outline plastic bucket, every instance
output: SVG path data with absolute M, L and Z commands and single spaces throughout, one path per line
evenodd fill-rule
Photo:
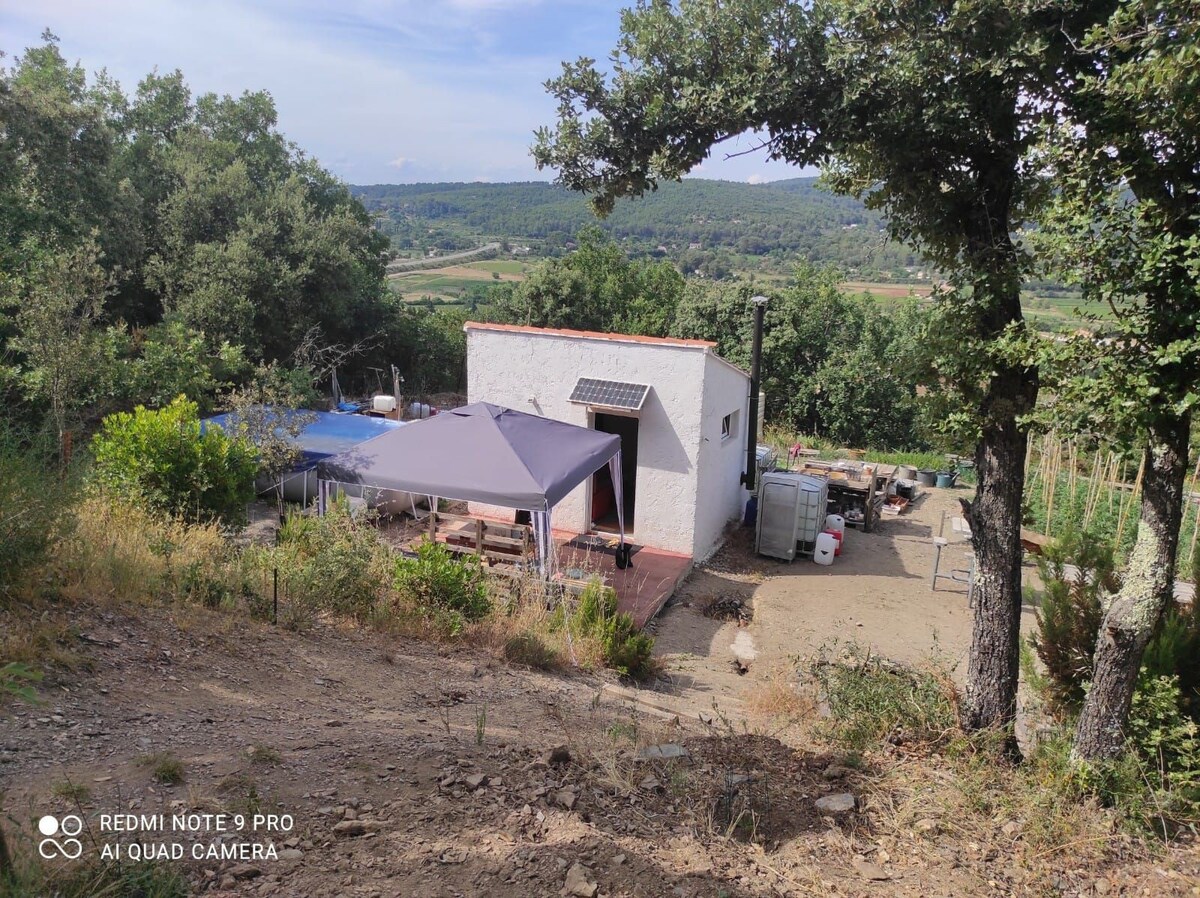
M 843 533 L 841 532 L 827 529 L 823 533 L 828 534 L 834 537 L 837 543 L 835 550 L 835 556 L 839 556 L 842 554 L 843 542 Z
M 828 566 L 833 564 L 837 549 L 837 541 L 835 537 L 827 533 L 822 533 L 817 536 L 813 558 L 815 563 Z
M 835 532 L 839 534 L 843 533 L 845 529 L 845 521 L 844 517 L 838 514 L 831 514 L 826 517 L 824 530 L 831 532 Z
M 922 469 L 917 472 L 916 480 L 921 486 L 932 487 L 936 485 L 936 472 L 932 470 L 928 470 Z
M 757 520 L 758 502 L 757 496 L 751 496 L 747 502 L 744 513 L 743 522 L 743 526 L 748 527 L 755 526 Z
M 903 480 L 915 480 L 917 476 L 918 470 L 915 466 L 907 465 L 899 465 L 896 470 L 896 478 Z

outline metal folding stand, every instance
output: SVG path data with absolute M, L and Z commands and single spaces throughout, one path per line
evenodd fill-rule
M 943 573 L 940 569 L 943 551 L 951 545 L 950 541 L 943 536 L 946 514 L 943 512 L 938 534 L 933 540 L 935 555 L 931 580 L 931 591 L 936 591 L 939 578 L 968 585 L 968 608 L 974 608 L 975 570 L 975 558 L 973 550 L 963 554 L 969 561 L 969 568 L 956 568 Z M 953 522 L 953 531 L 966 535 L 966 541 L 970 541 L 971 535 L 970 528 L 966 521 L 956 518 Z

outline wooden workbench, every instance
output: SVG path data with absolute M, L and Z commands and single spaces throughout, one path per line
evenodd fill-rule
M 890 486 L 896 472 L 896 465 L 850 460 L 820 461 L 805 459 L 797 472 L 828 479 L 830 504 L 838 507 L 848 526 L 860 527 L 865 531 L 872 530 L 880 515 L 880 510 L 887 497 Z M 853 517 L 848 511 L 861 511 L 861 518 Z

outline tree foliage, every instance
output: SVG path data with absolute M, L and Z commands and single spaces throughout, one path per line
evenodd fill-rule
M 274 102 L 267 93 L 193 96 L 180 72 L 147 75 L 130 97 L 102 73 L 89 80 L 82 68 L 65 61 L 52 34 L 42 44 L 17 56 L 0 73 L 0 311 L 1 387 L 29 405 L 8 412 L 36 421 L 44 408 L 60 432 L 119 408 L 168 402 L 179 390 L 204 403 L 248 375 L 252 364 L 285 363 L 314 331 L 325 343 L 352 346 L 387 327 L 394 313 L 382 281 L 387 244 L 350 191 L 278 132 Z M 346 377 L 367 359 L 348 357 Z
M 0 599 L 25 575 L 44 561 L 56 538 L 61 535 L 72 511 L 71 496 L 75 487 L 75 478 L 61 476 L 54 463 L 52 447 L 47 446 L 45 440 L 32 439 L 17 429 L 0 423 Z
M 800 266 L 787 289 L 773 292 L 764 314 L 763 381 L 768 419 L 803 433 L 818 435 L 852 446 L 919 448 L 920 412 L 908 363 L 920 315 L 914 304 L 903 303 L 887 308 L 869 299 L 847 296 L 841 291 L 836 271 Z M 750 363 L 753 285 L 711 285 L 691 283 L 677 311 L 673 336 L 714 340 L 719 354 L 748 370 Z
M 1061 424 L 1129 442 L 1144 433 L 1157 417 L 1189 415 L 1200 400 L 1200 121 L 1200 4 L 1141 0 L 1116 7 L 1111 18 L 1077 35 L 1079 50 L 1091 67 L 1075 93 L 1062 97 L 1064 116 L 1047 130 L 1042 160 L 1054 168 L 1056 199 L 1041 220 L 1039 247 L 1053 273 L 1082 288 L 1085 318 L 1099 307 L 1109 313 L 1098 326 L 1103 342 L 1078 336 L 1072 343 L 1049 346 L 1061 401 L 1054 406 Z
M 683 278 L 671 263 L 628 259 L 623 250 L 596 228 L 587 228 L 580 232 L 578 248 L 566 256 L 543 263 L 508 296 L 502 296 L 492 308 L 492 315 L 498 320 L 526 325 L 661 336 L 669 333 L 684 286 Z
M 8 303 L 15 308 L 15 333 L 8 344 L 28 362 L 21 375 L 28 399 L 45 404 L 60 442 L 86 403 L 89 383 L 94 377 L 100 357 L 97 327 L 110 280 L 98 263 L 98 248 L 89 240 L 70 248 L 38 245 L 32 238 L 23 244 L 24 258 L 8 282 Z
M 1125 749 L 1124 733 L 1143 655 L 1158 620 L 1172 601 L 1193 412 L 1200 398 L 1200 117 L 1196 110 L 1200 97 L 1200 3 L 1135 0 L 1106 8 L 1099 21 L 1066 20 L 1061 30 L 1084 65 L 1077 81 L 1054 97 L 1059 115 L 1047 124 L 1043 164 L 1054 173 L 1058 188 L 1043 230 L 1043 244 L 1054 261 L 1081 285 L 1086 303 L 1103 303 L 1112 315 L 1106 340 L 1084 339 L 1052 347 L 1049 356 L 1061 381 L 1055 412 L 1077 428 L 1142 445 L 1144 479 L 1137 539 L 1130 554 L 1123 588 L 1107 603 L 1097 645 L 1093 682 L 1079 719 L 1075 751 L 1088 760 L 1116 757 Z

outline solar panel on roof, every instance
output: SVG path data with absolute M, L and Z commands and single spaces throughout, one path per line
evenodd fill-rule
M 636 411 L 641 409 L 649 392 L 650 386 L 646 385 L 591 378 L 580 378 L 570 396 L 568 401 L 585 404 Z

